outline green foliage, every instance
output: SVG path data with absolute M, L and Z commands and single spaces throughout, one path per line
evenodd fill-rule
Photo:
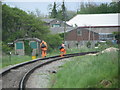
M 53 14 L 54 17 L 52 18 L 56 18 L 64 21 L 65 20 L 69 20 L 77 14 L 94 14 L 109 13 L 120 13 L 120 2 L 112 2 L 108 4 L 107 3 L 103 3 L 99 5 L 92 2 L 86 3 L 81 3 L 79 11 L 78 9 L 76 14 L 76 12 L 68 11 L 66 7 L 65 6 L 64 1 L 61 6 L 62 7 L 56 7 L 56 4 L 54 4 L 54 5 L 51 12 L 52 12 L 51 17 Z
M 48 32 L 48 27 L 46 27 L 42 21 L 39 21 L 41 20 L 37 18 L 31 15 L 30 15 L 23 11 L 17 8 L 11 8 L 8 6 L 4 4 L 2 10 L 3 11 L 2 14 L 3 18 L 2 19 L 3 23 L 2 21 L 3 25 L 2 23 L 3 27 L 2 25 L 3 29 L 3 41 L 5 41 L 6 42 L 15 40 L 16 38 L 20 38 L 24 37 L 26 33 L 27 33 L 29 37 L 37 37 L 41 36 L 41 38 L 44 38 L 44 35 L 42 35 L 46 33 L 46 35 L 49 31 Z
M 114 34 L 118 44 L 120 44 L 120 32 L 113 32 L 113 34 Z
M 92 3 L 85 3 L 87 4 L 81 3 L 80 10 L 77 11 L 77 14 L 94 14 L 107 13 L 120 13 L 120 2 L 113 2 L 109 3 L 111 4 L 103 3 L 99 5 L 95 5 L 97 4 L 90 2 Z
M 56 18 L 57 16 L 56 3 L 54 2 L 53 8 L 51 14 L 50 18 L 51 17 L 52 18 Z
M 63 21 L 71 19 L 72 17 L 76 15 L 76 12 L 72 11 L 68 11 L 65 6 L 64 2 L 63 1 L 61 6 L 60 4 L 60 7 L 56 6 L 56 3 L 54 2 L 53 8 L 52 8 L 50 12 L 51 12 L 51 13 L 50 17 L 55 18 L 56 18 Z
M 51 51 L 58 48 L 58 46 L 62 43 L 62 39 L 58 34 L 52 35 L 54 34 L 50 34 L 46 36 L 46 40 L 45 41 L 47 42 L 48 46 L 48 51 Z
M 67 16 L 66 15 L 66 8 L 64 2 L 64 0 L 61 6 L 62 10 L 62 14 L 61 12 L 62 16 L 62 20 L 65 21 Z
M 91 46 L 91 42 L 89 40 L 86 44 L 86 45 L 89 49 Z
M 27 55 L 31 56 L 32 49 L 29 44 L 29 41 L 27 39 L 25 42 L 24 40 L 25 50 L 25 55 Z
M 13 48 L 7 45 L 9 44 L 2 42 L 2 51 L 3 51 L 7 54 L 9 54 L 10 50 L 11 52 Z
M 2 34 L 2 38 L 4 43 L 3 47 L 3 51 L 5 52 L 8 51 L 4 49 L 6 49 L 6 45 L 5 44 L 9 43 L 7 42 L 12 42 L 18 38 L 24 38 L 27 33 L 29 38 L 30 36 L 31 38 L 34 37 L 38 38 L 42 39 L 40 38 L 44 39 L 46 36 L 50 31 L 49 31 L 47 26 L 45 26 L 43 22 L 38 18 L 32 15 L 27 14 L 26 12 L 21 10 L 17 8 L 12 8 L 4 4 L 2 6 L 2 29 L 3 27 Z
M 104 43 L 102 42 L 100 42 L 96 43 L 96 45 L 98 48 L 93 47 L 89 48 L 85 46 L 81 47 L 77 47 L 67 48 L 66 49 L 67 54 L 75 53 L 86 52 L 99 51 L 105 50 L 107 48 L 112 47 L 119 48 L 119 47 L 116 43 L 115 45 L 113 44 L 109 41 L 108 41 Z M 60 53 L 59 49 L 57 48 L 59 47 L 54 48 L 56 49 L 50 48 L 49 49 L 50 53 L 49 51 L 49 56 L 59 55 Z M 62 42 L 62 41 L 61 40 L 61 42 Z M 61 43 L 60 42 L 60 44 L 61 44 Z
M 98 47 L 99 43 L 95 43 L 95 47 Z
M 64 38 L 64 33 L 60 33 L 59 36 L 62 38 Z
M 112 40 L 107 40 L 106 43 L 107 45 L 112 46 L 114 44 L 110 41 Z
M 17 56 L 11 55 L 13 56 L 7 55 L 4 56 L 3 54 L 2 59 L 2 67 L 6 67 L 7 66 L 16 64 L 20 63 L 31 60 L 32 58 L 29 56 Z
M 50 81 L 52 82 L 51 84 L 53 85 L 52 88 L 118 88 L 118 52 L 111 52 L 107 53 L 101 54 L 97 56 L 85 56 L 77 57 L 70 59 L 71 61 L 66 63 L 60 71 L 59 70 L 55 76 L 54 74 L 54 78 Z M 106 81 L 109 83 L 105 84 L 105 82 Z M 53 82 L 52 80 L 54 80 L 54 84 Z M 104 84 L 103 82 L 104 80 Z

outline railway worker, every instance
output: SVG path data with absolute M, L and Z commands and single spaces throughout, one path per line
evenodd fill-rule
M 61 54 L 61 55 L 59 56 L 64 57 L 62 56 L 66 54 L 65 44 L 63 42 L 59 47 Z
M 46 57 L 47 53 L 47 48 L 48 48 L 47 44 L 43 39 L 41 43 L 40 42 L 40 46 L 42 53 L 42 58 Z

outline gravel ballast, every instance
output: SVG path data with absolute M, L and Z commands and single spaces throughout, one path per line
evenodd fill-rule
M 35 70 L 30 76 L 27 82 L 26 87 L 27 88 L 51 88 L 49 86 L 50 82 L 50 78 L 51 74 L 53 74 L 57 73 L 58 70 L 60 70 L 62 65 L 65 64 L 66 61 L 70 61 L 70 59 L 61 59 L 63 60 L 56 61 L 42 67 Z

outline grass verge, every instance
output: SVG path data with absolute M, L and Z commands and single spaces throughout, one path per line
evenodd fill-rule
M 111 53 L 107 53 L 101 54 L 97 56 L 85 56 L 72 58 L 73 60 L 69 62 L 67 62 L 59 72 L 54 76 L 52 76 L 51 85 L 52 88 L 118 88 L 118 52 L 109 52 Z
M 31 56 L 26 56 L 12 55 L 11 57 L 7 55 L 6 56 L 2 56 L 2 64 L 0 64 L 1 65 L 3 66 L 1 66 L 0 67 L 2 67 L 2 68 L 7 66 L 16 64 L 27 61 L 31 60 Z

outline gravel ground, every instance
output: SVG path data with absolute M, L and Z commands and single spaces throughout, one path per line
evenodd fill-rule
M 27 88 L 51 88 L 49 87 L 50 75 L 53 74 L 57 73 L 57 71 L 61 69 L 61 67 L 66 61 L 70 61 L 70 59 L 61 59 L 63 60 L 56 61 L 42 67 L 35 70 L 30 76 L 27 82 L 26 87 Z

